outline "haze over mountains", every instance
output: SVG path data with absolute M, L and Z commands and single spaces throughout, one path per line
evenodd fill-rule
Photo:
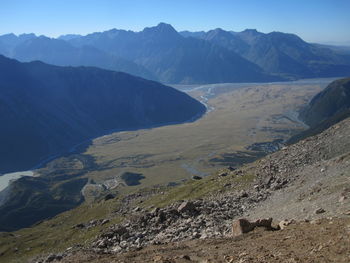
M 157 78 L 153 74 L 141 66 L 122 58 L 118 58 L 95 48 L 91 46 L 86 46 L 79 48 L 73 46 L 63 40 L 50 38 L 43 36 L 38 37 L 33 34 L 23 34 L 18 36 L 18 37 L 13 34 L 8 34 L 6 35 L 0 36 L 0 53 L 8 57 L 16 59 L 23 62 L 28 62 L 38 60 L 54 65 L 65 66 L 94 66 L 106 69 L 125 72 L 152 80 Z
M 184 122 L 200 116 L 205 112 L 205 106 L 189 96 L 174 89 L 155 82 L 139 78 L 123 73 L 114 72 L 91 67 L 61 67 L 49 65 L 39 62 L 23 63 L 0 56 L 0 121 L 3 125 L 0 131 L 0 173 L 28 169 L 37 164 L 42 160 L 52 155 L 60 154 L 76 144 L 116 129 L 138 129 L 158 125 Z
M 178 32 L 169 24 L 161 23 L 157 26 L 146 28 L 140 32 L 136 32 L 116 29 L 84 35 L 66 35 L 55 39 L 29 34 L 17 36 L 7 35 L 0 36 L 0 53 L 13 58 L 23 61 L 41 60 L 47 63 L 58 65 L 86 65 L 121 71 L 166 83 L 198 84 L 206 83 L 241 82 L 267 82 L 301 78 L 324 77 L 336 77 L 350 74 L 350 56 L 339 50 L 320 45 L 307 43 L 296 35 L 277 32 L 266 34 L 261 33 L 255 30 L 246 30 L 242 32 L 234 32 L 217 29 L 206 32 Z
M 320 77 L 341 76 L 349 74 L 349 58 L 323 46 L 311 44 L 307 43 L 297 36 L 293 34 L 289 34 L 278 32 L 273 32 L 266 34 L 250 29 L 240 32 L 231 32 L 225 31 L 219 28 L 205 33 L 201 32 L 190 34 L 188 32 L 184 35 L 200 38 L 240 54 L 249 61 L 258 65 L 269 73 L 292 78 L 305 78 Z

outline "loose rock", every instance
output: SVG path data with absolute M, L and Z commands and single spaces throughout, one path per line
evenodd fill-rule
M 327 212 L 322 208 L 319 208 L 315 210 L 315 214 L 319 214 Z

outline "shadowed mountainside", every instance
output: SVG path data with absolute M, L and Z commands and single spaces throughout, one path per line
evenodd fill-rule
M 326 120 L 332 117 L 333 118 L 338 116 L 336 115 L 342 115 L 350 109 L 350 78 L 346 78 L 344 79 L 336 80 L 327 86 L 327 88 L 315 96 L 305 108 L 301 111 L 300 116 L 306 123 L 312 127 L 317 125 Z
M 350 78 L 345 78 L 343 79 L 336 80 L 329 84 L 326 89 L 314 96 L 310 102 L 300 111 L 299 118 L 311 127 L 309 129 L 294 136 L 288 140 L 290 144 L 310 136 L 320 133 L 333 125 L 349 117 L 350 117 Z
M 205 106 L 187 95 L 172 88 L 126 74 L 93 68 L 79 67 L 79 68 L 51 66 L 41 62 L 23 63 L 0 56 L 0 69 L 2 73 L 0 77 L 0 120 L 3 125 L 0 131 L 0 156 L 2 160 L 0 164 L 0 171 L 5 172 L 31 168 L 31 167 L 49 156 L 59 154 L 67 150 L 71 147 L 88 139 L 101 135 L 112 130 L 136 129 L 159 125 L 184 122 L 200 116 L 205 112 Z

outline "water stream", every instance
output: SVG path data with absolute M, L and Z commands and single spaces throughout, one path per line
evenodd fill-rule
M 32 171 L 23 171 L 21 172 L 17 172 L 4 174 L 0 176 L 0 191 L 1 191 L 7 187 L 11 182 L 20 178 L 24 176 L 34 176 L 34 172 Z

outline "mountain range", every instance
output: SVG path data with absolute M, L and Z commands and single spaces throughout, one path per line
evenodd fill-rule
M 200 38 L 242 55 L 243 57 L 259 66 L 269 73 L 291 78 L 308 78 L 338 76 L 345 76 L 349 74 L 349 64 L 350 60 L 347 56 L 329 48 L 324 46 L 312 44 L 306 42 L 296 35 L 278 32 L 273 32 L 266 34 L 250 29 L 245 30 L 241 32 L 233 32 L 225 31 L 219 28 L 205 33 L 197 34 L 195 33 L 189 36 Z
M 158 83 L 129 75 L 125 73 L 110 71 L 92 67 L 63 67 L 48 65 L 42 62 L 21 63 L 15 60 L 0 56 L 0 121 L 3 125 L 0 131 L 0 173 L 30 168 L 47 157 L 65 152 L 75 145 L 96 136 L 102 135 L 113 130 L 137 129 L 160 125 L 185 122 L 198 117 L 205 112 L 205 106 L 184 93 Z
M 266 82 L 315 77 L 332 77 L 345 76 L 350 73 L 350 57 L 340 49 L 332 48 L 322 45 L 307 43 L 296 35 L 276 32 L 266 34 L 250 29 L 240 32 L 234 32 L 217 29 L 206 32 L 192 32 L 186 31 L 178 32 L 169 24 L 161 23 L 156 26 L 146 28 L 139 32 L 114 29 L 106 31 L 89 34 L 85 36 L 77 35 L 64 35 L 56 39 L 30 34 L 25 34 L 18 36 L 11 34 L 0 36 L 0 53 L 12 58 L 22 61 L 40 60 L 47 63 L 64 66 L 94 66 L 118 71 L 122 71 L 149 79 L 156 80 L 166 83 L 196 84 L 234 82 Z
M 277 80 L 278 78 L 264 73 L 262 69 L 233 52 L 204 40 L 192 38 L 185 38 L 174 29 L 171 25 L 160 23 L 159 26 L 147 28 L 140 32 L 136 32 L 120 30 L 115 29 L 100 33 L 95 33 L 82 37 L 73 38 L 68 42 L 77 47 L 81 47 L 87 45 L 94 47 L 117 56 L 125 58 L 145 67 L 157 76 L 160 81 L 167 83 L 207 83 L 230 82 L 257 82 Z
M 93 66 L 116 71 L 120 71 L 153 80 L 157 78 L 146 69 L 141 66 L 122 58 L 118 58 L 112 55 L 97 49 L 91 46 L 86 46 L 79 48 L 73 46 L 64 40 L 51 38 L 43 36 L 38 37 L 33 34 L 24 34 L 17 36 L 13 34 L 9 34 L 0 36 L 0 53 L 8 57 L 16 59 L 22 62 L 29 62 L 37 60 L 50 64 L 61 66 Z

